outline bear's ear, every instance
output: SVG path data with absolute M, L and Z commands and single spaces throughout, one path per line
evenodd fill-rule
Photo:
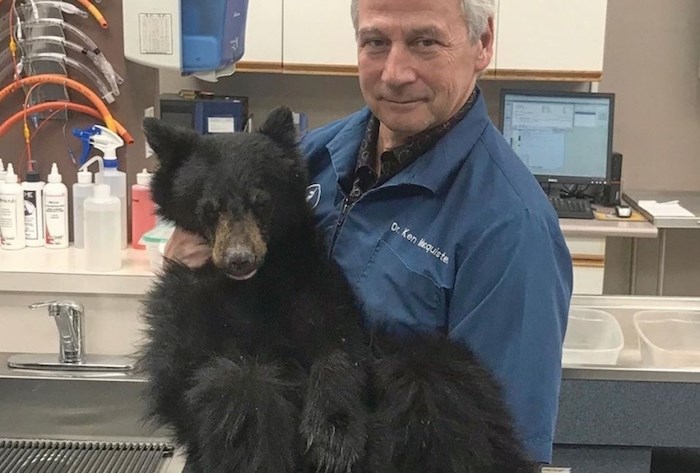
M 145 136 L 148 143 L 156 154 L 158 155 L 158 159 L 161 164 L 176 164 L 191 153 L 200 136 L 193 130 L 182 127 L 171 126 L 156 118 L 148 117 L 143 120 L 143 127 Z
M 285 106 L 281 106 L 272 110 L 259 130 L 259 132 L 267 136 L 284 148 L 294 148 L 297 144 L 297 137 L 296 130 L 294 126 L 292 110 Z

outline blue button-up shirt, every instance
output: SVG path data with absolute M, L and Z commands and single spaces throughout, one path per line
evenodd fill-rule
M 469 346 L 501 382 L 520 434 L 534 461 L 550 462 L 561 375 L 561 353 L 572 287 L 572 262 L 555 213 L 537 182 L 490 121 L 481 95 L 470 112 L 431 149 L 383 184 L 366 192 L 359 200 L 347 206 L 340 184 L 354 173 L 359 145 L 370 115 L 367 109 L 307 134 L 302 144 L 310 172 L 309 202 L 314 206 L 316 221 L 336 262 L 340 265 L 371 321 L 379 321 L 420 330 L 441 331 Z

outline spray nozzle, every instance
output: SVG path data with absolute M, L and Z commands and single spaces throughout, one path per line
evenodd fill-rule
M 85 129 L 73 129 L 72 134 L 81 140 L 83 146 L 80 161 L 81 169 L 87 160 L 91 147 L 94 147 L 103 152 L 105 167 L 116 168 L 117 164 L 116 149 L 124 145 L 124 142 L 120 136 L 107 128 L 99 125 L 95 125 Z
M 98 162 L 99 170 L 95 177 L 95 185 L 103 184 L 104 168 L 104 162 L 102 157 L 98 155 L 95 155 L 81 166 L 79 169 L 79 174 L 82 172 L 86 172 L 91 164 L 97 161 Z

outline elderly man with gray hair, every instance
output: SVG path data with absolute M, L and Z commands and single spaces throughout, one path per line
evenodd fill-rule
M 470 346 L 501 383 L 520 435 L 534 461 L 550 462 L 561 375 L 561 352 L 572 288 L 572 261 L 559 227 L 558 219 L 537 182 L 489 120 L 484 99 L 476 81 L 494 56 L 494 0 L 352 0 L 351 11 L 357 38 L 359 81 L 367 109 L 308 134 L 302 145 L 309 164 L 315 213 L 319 227 L 324 230 L 331 255 L 344 271 L 371 320 L 418 330 L 439 331 Z

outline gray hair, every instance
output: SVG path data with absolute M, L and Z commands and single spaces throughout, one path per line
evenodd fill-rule
M 470 40 L 474 43 L 480 39 L 480 38 L 488 28 L 488 19 L 495 17 L 495 9 L 494 0 L 460 0 L 463 12 L 470 36 Z M 359 0 L 351 0 L 351 15 L 355 31 L 357 34 L 359 19 L 359 15 L 358 8 Z

